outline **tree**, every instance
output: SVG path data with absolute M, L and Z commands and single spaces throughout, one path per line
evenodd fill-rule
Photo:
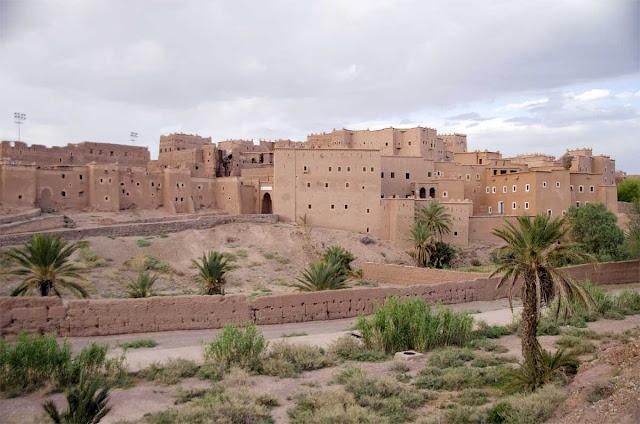
M 351 267 L 351 262 L 355 260 L 355 256 L 349 251 L 338 245 L 330 246 L 324 252 L 322 260 L 326 262 L 330 262 L 338 264 L 343 272 L 347 275 L 351 275 L 353 271 Z
M 423 223 L 432 234 L 437 234 L 439 239 L 441 240 L 443 235 L 450 233 L 452 222 L 451 217 L 444 206 L 441 205 L 437 202 L 433 201 L 428 204 L 428 206 L 420 208 L 417 212 L 417 221 Z
M 627 179 L 618 184 L 617 188 L 618 194 L 618 200 L 625 202 L 634 202 L 640 200 L 640 180 L 636 179 Z
M 571 227 L 570 235 L 575 242 L 580 243 L 587 252 L 596 255 L 599 260 L 611 260 L 619 257 L 620 253 L 620 248 L 624 241 L 624 234 L 617 224 L 617 219 L 616 215 L 609 211 L 604 204 L 598 203 L 591 203 L 578 208 L 573 207 L 569 210 L 568 217 L 568 221 Z
M 508 284 L 508 298 L 511 306 L 516 284 L 521 281 L 520 296 L 523 302 L 521 343 L 525 369 L 533 379 L 533 386 L 538 387 L 544 383 L 544 367 L 542 350 L 536 336 L 541 305 L 550 301 L 556 295 L 558 300 L 556 314 L 560 313 L 562 307 L 566 313 L 571 312 L 572 301 L 587 308 L 593 305 L 589 295 L 583 287 L 568 277 L 558 266 L 566 261 L 589 260 L 590 256 L 579 249 L 578 245 L 567 240 L 567 229 L 562 219 L 549 217 L 545 215 L 539 215 L 533 218 L 526 216 L 518 216 L 516 223 L 507 222 L 504 227 L 493 230 L 493 234 L 507 244 L 495 250 L 498 266 L 492 276 L 501 275 L 498 288 Z
M 202 258 L 198 260 L 193 260 L 192 263 L 198 271 L 197 279 L 204 285 L 205 294 L 209 295 L 224 294 L 224 286 L 226 283 L 225 274 L 231 270 L 231 269 L 227 255 L 216 251 L 212 251 L 207 254 L 203 254 Z
M 410 240 L 413 244 L 413 250 L 409 253 L 415 261 L 417 266 L 422 267 L 426 267 L 429 262 L 429 258 L 431 251 L 433 242 L 432 237 L 432 233 L 427 226 L 427 225 L 420 221 L 415 221 L 410 231 Z
M 100 388 L 99 380 L 91 380 L 87 378 L 82 378 L 79 384 L 73 387 L 67 391 L 66 396 L 68 404 L 68 409 L 60 414 L 54 402 L 50 400 L 42 405 L 47 414 L 55 424 L 97 424 L 110 410 L 108 403 L 109 397 L 107 388 Z
M 640 256 L 640 200 L 636 200 L 632 205 L 631 210 L 627 213 L 628 217 L 627 230 L 625 236 L 625 248 L 626 254 L 632 258 L 636 258 Z
M 429 258 L 427 266 L 436 268 L 440 269 L 449 267 L 452 261 L 456 255 L 456 250 L 452 246 L 447 243 L 440 241 L 436 241 L 431 246 Z
M 341 289 L 346 287 L 347 276 L 343 271 L 338 263 L 324 261 L 320 261 L 310 265 L 297 280 L 296 287 L 303 291 L 315 291 Z
M 154 296 L 153 286 L 157 280 L 158 276 L 147 271 L 143 271 L 138 274 L 137 280 L 131 280 L 128 286 L 128 293 L 129 297 L 134 298 L 141 298 Z
M 21 248 L 14 248 L 6 252 L 6 257 L 17 266 L 7 274 L 22 277 L 22 283 L 12 291 L 11 296 L 29 295 L 34 290 L 42 296 L 56 295 L 61 297 L 61 291 L 68 291 L 78 297 L 88 297 L 87 291 L 78 283 L 82 279 L 81 270 L 71 262 L 70 258 L 78 248 L 77 243 L 69 243 L 57 236 L 36 234 Z

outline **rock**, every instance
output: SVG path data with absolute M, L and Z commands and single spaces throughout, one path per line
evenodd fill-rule
M 394 358 L 396 360 L 409 361 L 413 361 L 422 358 L 424 355 L 421 353 L 411 350 L 407 350 L 409 351 L 404 351 L 395 353 Z
M 371 238 L 370 237 L 365 235 L 366 236 L 364 236 L 360 238 L 360 242 L 365 245 L 374 244 L 375 244 L 375 240 Z

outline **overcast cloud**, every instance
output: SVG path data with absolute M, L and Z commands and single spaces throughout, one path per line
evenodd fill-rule
M 160 134 L 176 131 L 198 133 L 219 140 L 229 138 L 305 138 L 308 133 L 342 127 L 356 128 L 421 125 L 468 133 L 471 147 L 512 154 L 533 151 L 561 154 L 565 147 L 593 145 L 596 152 L 611 154 L 625 171 L 640 173 L 640 0 L 435 1 L 381 0 L 290 1 L 64 0 L 0 0 L 0 139 L 16 139 L 13 111 L 27 113 L 22 138 L 31 143 L 57 145 L 84 140 L 127 142 L 130 130 L 141 134 L 136 144 L 149 145 L 155 154 Z

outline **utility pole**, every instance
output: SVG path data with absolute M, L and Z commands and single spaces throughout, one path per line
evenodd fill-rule
M 17 124 L 18 128 L 18 141 L 21 141 L 21 133 L 20 128 L 22 124 L 26 119 L 26 114 L 24 113 L 14 112 L 14 122 Z

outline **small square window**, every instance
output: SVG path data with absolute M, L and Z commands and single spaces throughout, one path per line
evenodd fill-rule
M 408 173 L 405 173 L 405 179 L 408 179 L 406 180 L 410 179 L 410 173 L 406 172 Z
M 333 204 L 331 204 L 330 208 L 333 209 L 335 208 L 335 205 Z
M 529 202 L 524 202 L 524 209 L 527 210 L 529 209 Z
M 530 190 L 530 184 L 526 184 L 525 187 L 525 192 L 529 192 Z
M 589 190 L 592 194 L 595 190 L 595 188 L 592 184 L 589 188 Z
M 507 193 L 508 189 L 507 191 L 507 186 L 503 186 L 502 191 L 503 193 Z
M 308 209 L 311 209 L 311 204 L 308 204 Z
M 547 188 L 547 183 L 545 180 L 543 183 L 543 188 Z
M 517 204 L 516 202 L 512 202 L 512 209 L 515 210 L 517 209 Z
M 560 186 L 561 186 L 559 181 L 556 181 L 555 186 L 556 184 L 556 188 L 560 188 Z
M 391 179 L 395 178 L 395 173 L 393 172 L 390 173 L 390 178 L 393 178 Z
M 348 209 L 348 205 L 346 203 L 344 206 L 344 209 Z
M 512 192 L 517 192 L 517 187 L 518 186 L 514 185 L 512 187 Z

